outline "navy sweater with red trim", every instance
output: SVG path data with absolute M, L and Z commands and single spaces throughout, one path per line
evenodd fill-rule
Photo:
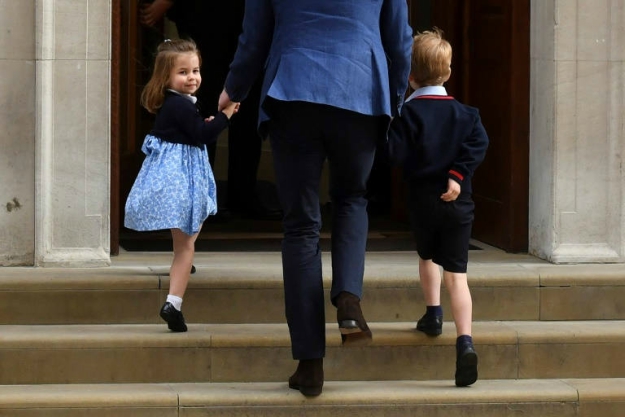
M 402 108 L 401 116 L 394 118 L 389 129 L 388 154 L 393 163 L 403 167 L 404 175 L 413 187 L 431 189 L 443 193 L 447 188 L 448 178 L 452 178 L 461 185 L 461 192 L 472 192 L 471 180 L 476 169 L 483 160 L 488 146 L 489 140 L 476 108 L 462 104 L 450 96 L 422 95 L 407 101 Z

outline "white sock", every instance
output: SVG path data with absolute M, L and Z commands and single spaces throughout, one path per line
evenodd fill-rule
M 173 295 L 169 294 L 167 297 L 166 301 L 172 304 L 176 310 L 181 311 L 181 307 L 183 299 L 180 297 Z

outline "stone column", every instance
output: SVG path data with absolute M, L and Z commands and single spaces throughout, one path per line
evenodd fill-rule
M 625 141 L 624 110 L 625 4 L 622 0 L 533 0 L 531 22 L 531 104 L 529 246 L 529 253 L 556 263 L 603 262 L 621 262 L 625 261 L 623 220 L 624 208 L 623 148 Z
M 18 1 L 0 1 L 0 112 L 0 266 L 33 265 L 34 259 L 34 224 L 35 202 L 34 171 L 35 115 L 35 0 L 22 0 Z
M 37 115 L 35 151 L 36 208 L 35 213 L 35 266 L 102 266 L 110 264 L 110 206 L 110 78 L 111 0 L 36 0 L 36 91 Z

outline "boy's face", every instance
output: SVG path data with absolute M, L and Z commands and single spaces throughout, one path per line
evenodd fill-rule
M 193 94 L 199 89 L 201 82 L 199 59 L 196 53 L 183 53 L 178 56 L 174 65 L 170 73 L 168 88 L 176 91 L 182 94 Z

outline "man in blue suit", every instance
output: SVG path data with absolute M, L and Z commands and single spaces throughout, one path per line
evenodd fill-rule
M 406 89 L 410 66 L 412 31 L 408 24 L 406 0 L 246 0 L 242 34 L 219 101 L 220 110 L 231 101 L 239 102 L 244 100 L 258 75 L 264 72 L 259 115 L 259 131 L 270 138 L 278 193 L 284 214 L 282 255 L 286 316 L 291 338 L 293 358 L 300 361 L 296 371 L 289 379 L 289 386 L 307 396 L 320 395 L 323 384 L 323 358 L 325 354 L 325 323 L 321 255 L 319 240 L 321 224 L 319 188 L 323 164 L 328 159 L 330 170 L 330 195 L 332 203 L 332 274 L 331 301 L 337 308 L 337 319 L 344 344 L 367 343 L 373 337 L 360 308 L 362 292 L 368 223 L 365 194 L 377 144 L 385 139 L 390 120 L 399 113 Z

